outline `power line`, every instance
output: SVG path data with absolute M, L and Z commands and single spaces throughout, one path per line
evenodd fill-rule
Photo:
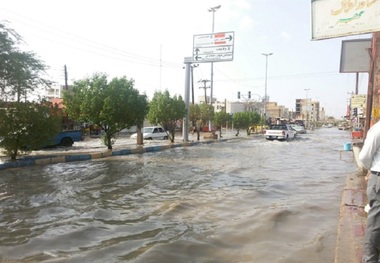
M 139 55 L 134 53 L 127 52 L 123 50 L 108 46 L 92 40 L 87 39 L 77 35 L 69 33 L 58 28 L 46 25 L 35 20 L 21 15 L 16 13 L 9 10 L 4 10 L 10 13 L 12 13 L 20 17 L 25 20 L 30 21 L 38 25 L 31 25 L 31 23 L 27 22 L 17 19 L 12 18 L 12 20 L 16 21 L 26 26 L 37 30 L 41 32 L 46 32 L 50 35 L 55 35 L 62 39 L 72 41 L 75 45 L 64 43 L 55 39 L 49 38 L 46 37 L 46 33 L 41 35 L 37 35 L 38 37 L 76 49 L 90 53 L 103 56 L 117 60 L 124 61 L 152 66 L 161 67 L 168 67 L 177 68 L 182 67 L 182 64 L 176 63 Z M 85 45 L 85 47 L 79 46 L 77 45 L 81 43 Z M 95 51 L 89 50 L 89 46 L 95 49 Z M 98 52 L 103 50 L 103 53 Z

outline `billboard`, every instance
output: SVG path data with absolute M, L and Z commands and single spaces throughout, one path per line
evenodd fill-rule
M 354 40 L 343 40 L 342 43 L 341 53 L 340 70 L 341 73 L 354 73 L 363 72 L 368 73 L 370 68 L 370 54 L 369 50 L 371 47 L 372 39 L 358 39 Z
M 311 6 L 312 16 L 312 40 L 316 40 L 361 34 L 370 33 L 380 31 L 380 0 L 312 0 Z

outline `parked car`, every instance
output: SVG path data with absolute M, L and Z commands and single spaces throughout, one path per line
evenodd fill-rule
M 72 146 L 74 142 L 78 142 L 83 140 L 84 138 L 84 136 L 82 130 L 67 130 L 69 131 L 64 131 L 60 132 L 50 140 L 49 139 L 48 146 L 61 146 L 70 147 Z
M 150 127 L 144 127 L 142 130 L 143 139 L 146 140 L 150 140 L 159 139 L 166 140 L 168 139 L 168 135 L 164 128 L 160 126 L 154 126 Z M 135 133 L 131 135 L 132 140 L 137 138 L 137 133 Z
M 338 129 L 341 130 L 350 130 L 351 128 L 349 123 L 341 123 L 338 125 Z

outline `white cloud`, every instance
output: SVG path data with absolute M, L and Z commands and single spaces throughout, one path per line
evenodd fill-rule
M 253 24 L 253 19 L 249 18 L 251 17 L 246 16 L 242 17 L 242 18 L 239 23 L 239 29 L 243 31 L 245 31 L 251 28 L 252 28 Z
M 291 39 L 291 35 L 288 33 L 284 31 L 283 30 L 280 34 L 280 38 L 286 41 L 289 41 Z

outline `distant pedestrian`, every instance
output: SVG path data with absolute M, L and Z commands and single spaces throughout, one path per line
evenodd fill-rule
M 367 225 L 365 234 L 363 263 L 378 263 L 380 258 L 380 120 L 370 128 L 365 139 L 362 149 L 359 154 L 359 159 L 363 164 L 365 168 L 369 170 L 369 174 L 367 186 L 367 195 L 370 208 L 368 212 L 367 221 Z

